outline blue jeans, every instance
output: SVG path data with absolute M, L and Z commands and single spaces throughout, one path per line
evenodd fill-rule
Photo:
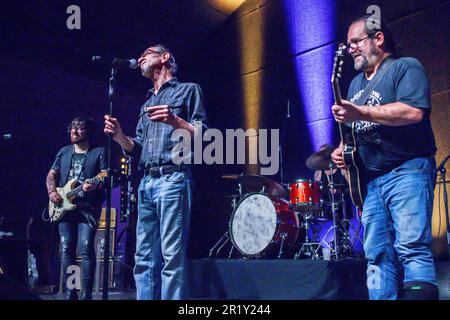
M 190 176 L 188 172 L 182 171 L 156 178 L 147 175 L 142 179 L 138 191 L 138 218 L 136 235 L 137 239 L 134 273 L 138 300 L 155 300 L 159 299 L 170 300 L 185 299 L 187 294 L 186 260 L 190 220 L 190 214 L 192 198 Z
M 431 249 L 431 220 L 433 200 L 435 162 L 433 158 L 415 158 L 404 163 L 390 172 L 370 181 L 367 186 L 367 195 L 364 202 L 362 220 L 365 232 L 364 237 L 364 250 L 368 261 L 367 278 L 370 299 L 397 299 L 399 295 L 399 288 L 401 284 L 413 281 L 422 281 L 436 284 L 436 274 Z
M 81 259 L 82 288 L 83 292 L 90 293 L 92 292 L 96 262 L 94 243 L 96 230 L 91 226 L 88 223 L 82 215 L 81 211 L 77 210 L 69 213 L 62 220 L 59 224 L 59 229 L 61 248 L 61 260 L 63 276 L 64 287 L 67 291 L 67 280 L 69 275 L 67 273 L 68 267 L 76 264 L 76 258 L 77 246 L 82 260 Z

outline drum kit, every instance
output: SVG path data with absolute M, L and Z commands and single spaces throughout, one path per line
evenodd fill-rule
M 327 173 L 328 183 L 306 179 L 299 179 L 287 185 L 283 185 L 263 176 L 249 174 L 245 175 L 229 174 L 221 176 L 223 179 L 237 183 L 237 193 L 230 196 L 232 211 L 227 231 L 214 245 L 210 250 L 208 258 L 219 258 L 226 245 L 232 243 L 226 257 L 230 258 L 237 257 L 247 259 L 323 259 L 328 260 L 346 257 L 363 257 L 362 246 L 362 226 L 357 212 L 350 217 L 348 213 L 348 186 L 344 183 L 338 184 L 333 182 L 337 171 L 331 159 L 331 153 L 334 149 L 328 148 L 310 155 L 306 162 L 307 167 L 313 170 L 319 170 Z

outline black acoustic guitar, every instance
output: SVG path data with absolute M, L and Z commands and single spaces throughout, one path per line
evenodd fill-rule
M 354 131 L 354 123 L 352 123 L 352 128 L 339 122 L 339 129 L 341 141 L 343 145 L 343 159 L 347 169 L 347 175 L 350 191 L 352 201 L 357 208 L 362 208 L 365 189 L 362 179 L 361 174 L 362 167 L 360 158 L 357 149 Z M 344 44 L 340 43 L 335 55 L 331 80 L 335 103 L 338 105 L 342 104 L 342 98 L 339 85 L 339 79 L 342 75 L 343 60 L 346 48 Z

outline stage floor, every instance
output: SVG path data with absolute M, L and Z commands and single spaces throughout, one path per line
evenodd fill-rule
M 365 287 L 365 265 L 363 261 L 346 259 L 341 261 L 284 260 L 189 260 L 189 276 L 191 300 L 240 300 L 244 299 L 255 300 L 331 300 L 366 299 L 367 295 Z M 450 300 L 450 262 L 437 262 L 436 266 L 441 300 Z M 109 300 L 135 300 L 135 291 L 121 291 L 111 290 L 109 294 Z M 48 295 L 39 295 L 42 300 L 64 300 L 64 295 L 58 294 Z M 102 300 L 102 293 L 94 295 L 94 300 Z

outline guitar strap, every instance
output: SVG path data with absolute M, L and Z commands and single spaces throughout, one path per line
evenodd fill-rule
M 362 94 L 354 103 L 355 104 L 359 106 L 363 106 L 367 100 L 370 94 L 376 86 L 386 73 L 389 68 L 389 67 L 397 60 L 390 56 L 385 59 L 372 80 L 369 83 L 364 90 Z

